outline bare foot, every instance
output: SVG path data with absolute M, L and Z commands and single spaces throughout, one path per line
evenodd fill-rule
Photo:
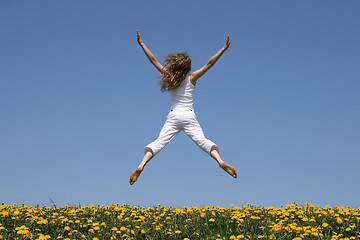
M 143 170 L 141 167 L 138 167 L 130 176 L 130 177 L 129 181 L 130 185 L 133 185 L 137 180 L 139 176 Z
M 232 176 L 232 177 L 237 178 L 237 174 L 235 168 L 229 165 L 224 162 L 223 162 L 218 165 L 225 171 Z

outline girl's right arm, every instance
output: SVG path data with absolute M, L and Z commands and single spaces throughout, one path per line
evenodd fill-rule
M 150 62 L 157 68 L 160 73 L 163 73 L 164 68 L 163 67 L 157 60 L 155 57 L 142 41 L 138 29 L 137 31 L 137 40 L 139 44 L 143 50 Z
M 225 44 L 214 56 L 210 58 L 206 64 L 200 69 L 190 74 L 190 79 L 191 83 L 195 86 L 198 79 L 208 71 L 217 61 L 221 56 L 229 47 L 231 42 L 229 42 L 229 36 L 228 36 Z

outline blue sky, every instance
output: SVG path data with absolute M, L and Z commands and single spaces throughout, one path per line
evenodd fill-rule
M 321 206 L 329 205 L 360 206 L 360 194 L 357 189 L 360 182 L 360 62 L 359 1 L 116 1 L 0 1 L 0 183 L 0 203 L 51 204 L 52 200 L 60 205 L 79 203 L 83 205 L 121 203 L 145 206 L 156 205 L 193 206 L 216 205 L 228 207 L 232 204 L 239 206 L 248 203 L 270 206 L 307 202 Z M 156 69 L 149 63 L 136 41 L 137 28 L 145 43 L 161 62 L 168 53 L 185 51 L 192 57 L 193 71 L 201 67 L 225 44 L 226 36 L 230 34 L 231 46 L 213 68 L 198 81 L 195 96 L 195 110 L 206 136 L 220 146 L 222 159 L 237 168 L 238 178 L 234 180 L 219 168 L 215 161 L 194 144 L 184 133 L 179 134 L 149 163 L 135 185 L 131 187 L 128 182 L 129 175 L 141 161 L 144 147 L 158 136 L 169 109 L 169 94 L 161 93 Z

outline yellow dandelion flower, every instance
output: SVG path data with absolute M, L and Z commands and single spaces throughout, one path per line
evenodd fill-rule
M 21 235 L 25 235 L 29 234 L 28 228 L 24 225 L 20 226 L 22 227 L 18 227 L 15 229 L 17 232 L 17 234 Z
M 2 215 L 2 217 L 8 216 L 10 214 L 5 210 L 4 210 L 0 212 L 0 215 Z
M 215 219 L 211 218 L 210 220 L 209 218 L 209 222 L 215 222 Z
M 39 239 L 40 240 L 44 240 L 51 239 L 51 236 L 49 235 L 44 235 L 40 233 L 39 236 L 38 240 Z
M 36 223 L 41 224 L 47 224 L 48 223 L 47 219 L 41 219 Z

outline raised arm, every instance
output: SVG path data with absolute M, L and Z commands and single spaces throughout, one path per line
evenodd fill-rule
M 151 63 L 157 68 L 160 73 L 162 73 L 163 69 L 163 66 L 160 64 L 152 53 L 146 46 L 142 41 L 138 29 L 137 31 L 137 40 L 142 49 Z
M 208 71 L 217 61 L 222 55 L 229 47 L 231 42 L 229 40 L 229 36 L 228 36 L 225 44 L 215 55 L 211 57 L 205 65 L 200 69 L 190 74 L 190 79 L 191 83 L 195 86 L 198 79 Z

